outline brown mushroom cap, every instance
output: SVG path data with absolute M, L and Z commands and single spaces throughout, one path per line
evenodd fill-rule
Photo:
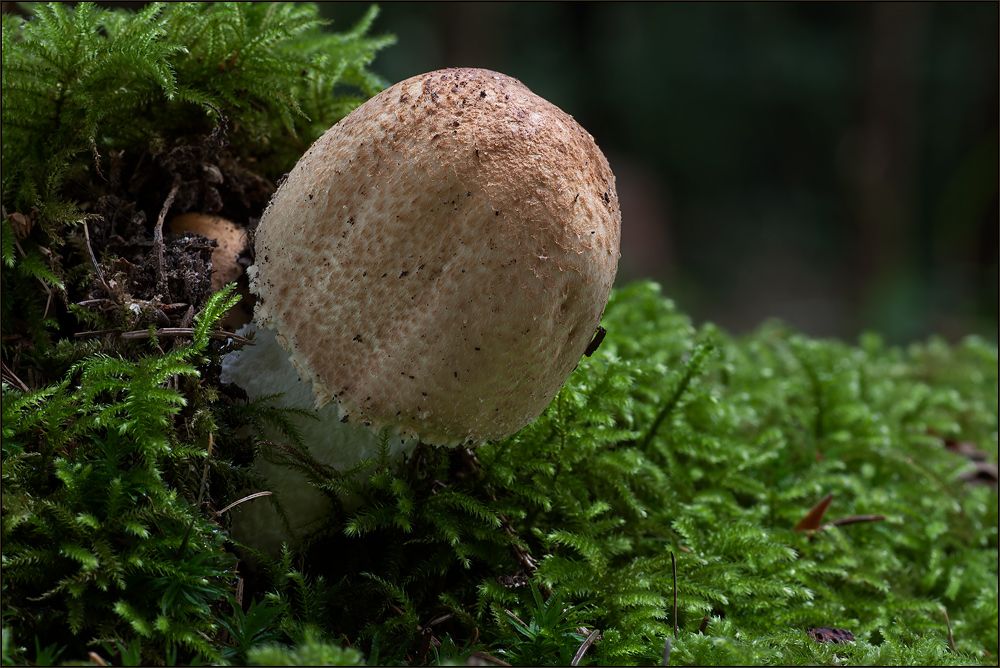
M 255 317 L 259 325 L 274 329 L 303 380 L 312 381 L 318 408 L 336 398 L 342 419 L 383 427 L 436 444 L 480 443 L 514 433 L 541 413 L 571 373 L 595 333 L 615 277 L 619 255 L 620 213 L 613 172 L 591 136 L 571 117 L 511 77 L 482 69 L 448 69 L 413 77 L 382 91 L 326 132 L 299 161 L 273 198 L 256 231 L 256 265 L 250 269 L 251 289 L 260 299 Z
M 168 225 L 169 230 L 177 234 L 192 232 L 217 241 L 217 245 L 212 254 L 212 266 L 211 287 L 212 291 L 218 291 L 225 285 L 239 279 L 243 271 L 236 259 L 243 250 L 246 240 L 246 232 L 228 220 L 220 217 L 195 213 L 185 213 L 173 218 Z

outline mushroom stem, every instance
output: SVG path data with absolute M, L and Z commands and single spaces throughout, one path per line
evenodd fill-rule
M 289 360 L 288 352 L 277 342 L 274 332 L 251 323 L 236 332 L 245 338 L 250 332 L 256 332 L 255 345 L 227 355 L 223 361 L 221 381 L 235 383 L 244 389 L 252 401 L 266 395 L 281 394 L 271 402 L 275 407 L 303 409 L 314 414 L 315 418 L 291 415 L 290 419 L 299 431 L 311 454 L 320 463 L 341 471 L 377 455 L 380 437 L 362 424 L 341 422 L 336 403 L 329 404 L 316 411 L 311 383 L 302 382 Z M 297 470 L 271 463 L 259 458 L 256 464 L 257 472 L 267 478 L 288 516 L 292 532 L 288 533 L 278 513 L 268 500 L 258 499 L 233 509 L 233 535 L 238 540 L 274 555 L 279 553 L 282 541 L 292 542 L 301 538 L 330 508 L 326 496 L 312 485 L 305 474 Z M 417 440 L 394 437 L 390 439 L 390 453 L 393 458 L 399 458 L 416 448 Z M 344 496 L 343 501 L 348 508 L 358 501 Z M 282 436 L 271 433 L 272 440 L 281 441 Z

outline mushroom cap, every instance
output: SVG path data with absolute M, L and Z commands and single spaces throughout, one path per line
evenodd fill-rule
M 217 245 L 212 254 L 212 266 L 211 287 L 212 291 L 218 291 L 225 285 L 239 279 L 244 272 L 237 260 L 246 243 L 246 232 L 227 219 L 216 216 L 194 213 L 186 213 L 174 217 L 168 225 L 169 230 L 177 234 L 192 232 L 217 241 Z
M 613 173 L 592 137 L 570 116 L 509 76 L 482 69 L 447 69 L 416 76 L 380 92 L 326 132 L 303 156 L 273 197 L 255 233 L 256 264 L 249 271 L 252 291 L 259 297 L 255 318 L 260 326 L 274 329 L 303 380 L 312 382 L 318 408 L 336 398 L 342 421 L 361 422 L 438 445 L 478 444 L 514 433 L 539 415 L 564 383 L 592 339 L 610 293 L 619 258 L 620 212 Z

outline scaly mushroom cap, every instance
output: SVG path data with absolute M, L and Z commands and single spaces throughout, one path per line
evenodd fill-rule
M 274 329 L 303 380 L 312 381 L 318 408 L 336 398 L 341 418 L 441 445 L 477 444 L 514 433 L 541 413 L 571 373 L 595 333 L 615 277 L 619 255 L 620 213 L 613 172 L 591 136 L 571 117 L 511 77 L 482 69 L 448 69 L 413 77 L 384 90 L 332 127 L 307 151 L 275 194 L 255 233 L 256 266 L 250 268 L 251 290 L 260 298 L 255 317 L 259 325 Z

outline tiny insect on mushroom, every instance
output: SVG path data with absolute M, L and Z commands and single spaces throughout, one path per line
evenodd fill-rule
M 257 303 L 258 345 L 227 357 L 223 377 L 254 388 L 250 396 L 281 391 L 287 379 L 302 378 L 323 418 L 339 426 L 319 428 L 310 448 L 318 456 L 349 463 L 334 451 L 356 437 L 363 442 L 345 458 L 353 461 L 374 454 L 375 433 L 387 428 L 398 451 L 412 448 L 418 440 L 435 446 L 477 445 L 512 434 L 536 418 L 555 396 L 594 338 L 615 277 L 619 257 L 620 213 L 612 170 L 591 136 L 570 116 L 509 76 L 482 69 L 447 69 L 413 77 L 384 90 L 339 122 L 311 146 L 275 193 L 255 233 L 255 263 L 248 272 Z

